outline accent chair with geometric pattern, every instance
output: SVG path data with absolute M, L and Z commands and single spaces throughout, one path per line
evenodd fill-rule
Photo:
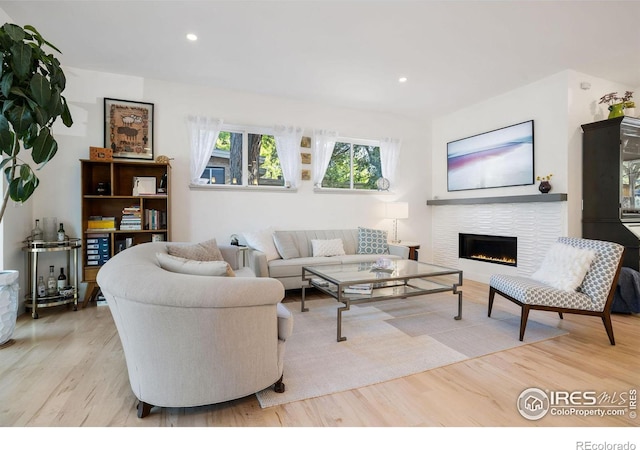
M 539 310 L 557 312 L 562 320 L 564 313 L 588 315 L 601 317 L 611 344 L 615 343 L 610 314 L 621 266 L 624 247 L 618 243 L 578 238 L 560 237 L 547 254 L 539 270 L 530 277 L 495 274 L 490 277 L 490 287 L 488 305 L 488 316 L 491 316 L 494 299 L 496 293 L 520 306 L 522 308 L 519 339 L 523 342 L 528 316 L 530 310 Z

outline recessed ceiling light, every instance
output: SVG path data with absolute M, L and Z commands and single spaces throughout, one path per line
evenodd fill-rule
M 188 33 L 186 36 L 187 39 L 191 41 L 196 41 L 198 39 L 197 35 L 196 35 L 192 33 Z
M 400 77 L 398 80 L 399 83 L 405 83 L 407 81 L 407 77 Z

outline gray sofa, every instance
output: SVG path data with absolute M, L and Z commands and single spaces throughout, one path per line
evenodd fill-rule
M 293 326 L 293 316 L 280 302 L 285 295 L 281 282 L 267 278 L 258 278 L 247 268 L 238 267 L 239 247 L 219 245 L 222 255 L 235 271 L 235 277 L 193 275 L 168 271 L 160 267 L 157 253 L 167 253 L 167 242 L 151 242 L 134 246 L 114 256 L 98 272 L 97 281 L 107 301 L 121 340 L 132 390 L 138 400 L 138 417 L 145 417 L 153 406 L 168 407 L 191 407 L 222 402 L 247 396 L 275 384 L 276 391 L 285 390 L 282 381 L 285 346 Z
M 382 257 L 393 259 L 408 259 L 410 249 L 406 246 L 389 244 L 389 254 L 358 254 L 358 229 L 344 229 L 340 230 L 311 230 L 275 231 L 273 235 L 280 257 L 273 259 L 268 258 L 266 252 L 249 247 L 248 258 L 249 266 L 258 277 L 269 277 L 279 280 L 283 285 L 285 289 L 297 289 L 302 287 L 302 266 L 309 266 L 369 262 L 373 262 Z M 345 255 L 337 256 L 313 256 L 312 249 L 312 240 L 316 239 L 321 240 L 336 239 L 338 238 L 342 240 Z M 299 256 L 291 258 L 282 255 L 282 242 L 287 242 Z

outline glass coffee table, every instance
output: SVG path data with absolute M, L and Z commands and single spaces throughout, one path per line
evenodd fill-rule
M 347 264 L 308 266 L 302 268 L 302 281 L 301 312 L 309 311 L 305 306 L 305 289 L 312 287 L 331 296 L 344 305 L 337 309 L 337 342 L 347 340 L 342 334 L 342 312 L 350 310 L 350 305 L 355 304 L 410 297 L 443 292 L 451 292 L 458 297 L 458 312 L 454 319 L 459 321 L 462 316 L 462 292 L 457 290 L 463 283 L 463 272 L 459 270 L 410 260 L 390 260 L 388 268 L 380 269 L 374 262 Z

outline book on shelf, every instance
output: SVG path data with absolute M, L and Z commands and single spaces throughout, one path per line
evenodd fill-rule
M 102 230 L 115 229 L 115 217 L 93 216 L 89 216 L 87 223 L 87 228 L 90 230 Z
M 135 204 L 130 206 L 122 208 L 122 217 L 120 223 L 120 230 L 135 231 L 142 229 L 142 215 L 141 211 L 140 206 Z
M 145 228 L 151 230 L 158 230 L 166 228 L 166 214 L 164 211 L 153 209 L 146 209 L 145 212 Z

